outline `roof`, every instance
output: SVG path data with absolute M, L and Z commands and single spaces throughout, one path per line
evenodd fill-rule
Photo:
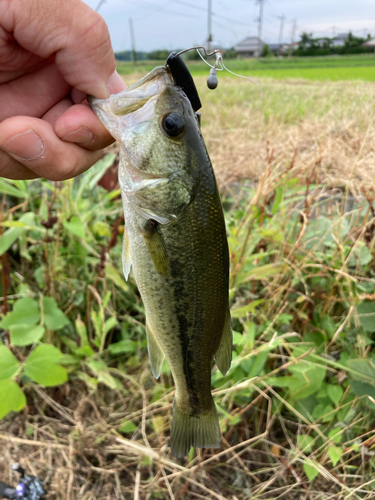
M 244 39 L 234 46 L 234 49 L 239 52 L 253 52 L 258 50 L 259 42 L 259 38 L 254 36 L 251 36 Z M 264 44 L 265 43 L 260 40 L 260 48 L 262 48 Z
M 364 44 L 363 42 L 363 46 L 368 47 L 375 47 L 375 38 L 371 38 L 373 39 L 367 40 Z
M 340 39 L 344 40 L 348 38 L 349 37 L 349 33 L 340 33 L 333 38 L 335 39 Z

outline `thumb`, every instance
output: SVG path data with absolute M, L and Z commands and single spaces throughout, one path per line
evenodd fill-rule
M 101 98 L 107 98 L 110 93 L 108 85 L 117 87 L 116 93 L 126 87 L 121 79 L 115 72 L 115 59 L 107 26 L 103 18 L 80 0 L 4 0 L 8 5 L 3 16 L 0 9 L 1 24 L 12 33 L 19 44 L 29 51 L 43 58 L 48 58 L 55 54 L 55 62 L 67 83 L 85 93 Z

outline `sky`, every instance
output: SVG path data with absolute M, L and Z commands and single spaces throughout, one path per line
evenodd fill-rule
M 136 50 L 143 51 L 166 49 L 186 48 L 206 41 L 208 33 L 208 0 L 83 0 L 94 10 L 99 6 L 99 12 L 106 21 L 110 31 L 114 51 L 131 50 L 131 41 L 129 27 L 129 17 L 133 20 Z M 295 41 L 299 40 L 300 35 L 303 31 L 312 32 L 314 36 L 330 36 L 351 30 L 357 37 L 371 33 L 375 38 L 375 0 L 263 0 L 263 17 L 262 40 L 268 43 L 279 42 L 281 17 L 285 15 L 282 42 L 291 42 L 294 22 L 296 27 Z M 247 36 L 257 36 L 260 5 L 259 0 L 212 0 L 212 27 L 213 41 L 225 49 L 233 46 Z

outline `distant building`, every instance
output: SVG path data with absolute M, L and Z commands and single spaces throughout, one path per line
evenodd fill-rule
M 293 52 L 299 48 L 299 44 L 295 42 L 293 43 L 281 43 L 283 44 L 275 43 L 270 43 L 268 44 L 271 51 L 276 55 L 285 55 L 293 53 Z
M 338 35 L 333 38 L 332 46 L 337 47 L 346 45 L 345 44 L 345 42 L 348 37 L 349 37 L 349 33 L 339 33 Z
M 244 57 L 259 57 L 262 51 L 264 44 L 258 37 L 251 36 L 244 39 L 234 46 L 234 50 Z
M 282 52 L 284 55 L 287 54 L 291 54 L 295 51 L 299 49 L 299 44 L 296 42 L 292 42 L 294 43 L 284 44 L 282 46 Z
M 373 38 L 368 40 L 362 45 L 365 47 L 374 48 L 375 50 L 375 38 Z
M 332 42 L 331 41 L 328 37 L 321 37 L 323 38 L 318 38 L 314 40 L 314 43 L 320 47 L 322 48 L 329 47 Z M 308 45 L 311 46 L 311 43 Z
M 271 51 L 275 54 L 279 54 L 280 50 L 280 44 L 278 43 L 269 43 L 268 45 Z

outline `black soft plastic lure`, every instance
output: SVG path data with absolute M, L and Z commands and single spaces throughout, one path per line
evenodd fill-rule
M 200 99 L 193 79 L 190 73 L 188 68 L 185 63 L 182 59 L 176 52 L 172 52 L 167 59 L 166 64 L 170 68 L 175 84 L 181 88 L 189 99 L 191 103 L 193 110 L 196 112 L 202 107 Z

